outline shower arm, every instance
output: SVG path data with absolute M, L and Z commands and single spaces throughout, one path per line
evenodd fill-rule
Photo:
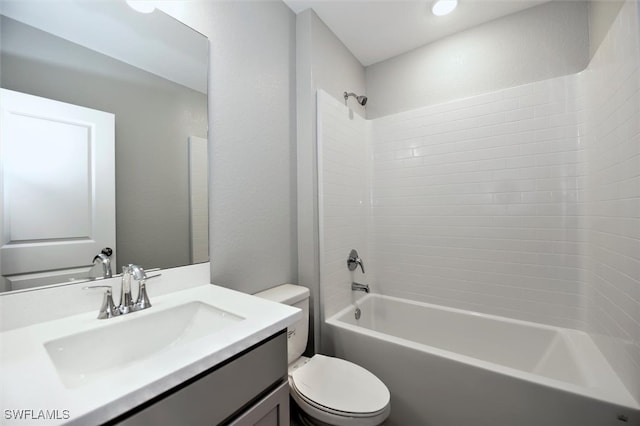
M 363 106 L 364 107 L 369 99 L 366 96 L 362 95 L 358 95 L 353 92 L 348 92 L 344 91 L 343 96 L 345 100 L 345 104 L 346 106 L 349 97 L 352 96 L 355 98 L 359 105 Z

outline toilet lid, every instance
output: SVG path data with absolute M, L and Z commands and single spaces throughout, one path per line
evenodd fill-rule
M 327 408 L 347 413 L 361 414 L 378 412 L 386 407 L 390 399 L 390 395 L 386 386 L 374 375 L 367 370 L 346 360 L 320 355 L 314 355 L 304 366 L 297 369 L 290 374 L 298 392 L 307 399 Z

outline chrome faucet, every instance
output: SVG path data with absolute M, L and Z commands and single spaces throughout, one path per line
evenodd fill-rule
M 129 265 L 129 269 L 130 273 L 134 279 L 138 281 L 138 290 L 137 299 L 134 305 L 134 311 L 146 309 L 152 306 L 149 300 L 146 290 L 146 280 L 154 277 L 148 277 L 146 273 L 143 268 L 137 265 Z
M 111 286 L 105 285 L 97 285 L 95 286 L 91 286 L 83 287 L 83 289 L 105 289 L 103 300 L 98 315 L 97 319 L 106 319 L 121 315 L 119 308 L 115 306 L 112 296 L 112 290 Z
M 133 312 L 133 304 L 131 290 L 131 278 L 130 267 L 134 265 L 127 265 L 122 267 L 121 285 L 121 289 L 120 300 L 118 308 L 121 314 L 125 314 Z
M 110 257 L 114 251 L 110 247 L 106 247 L 101 250 L 101 252 L 94 257 L 92 261 L 94 265 L 98 263 L 102 264 L 103 270 L 103 278 L 111 278 L 112 276 L 111 261 Z
M 147 276 L 143 268 L 137 265 L 130 264 L 123 267 L 121 295 L 119 310 L 123 314 L 149 308 L 151 305 L 146 290 L 146 284 Z M 138 280 L 138 290 L 137 299 L 134 304 L 131 293 L 131 279 Z
M 367 284 L 361 284 L 356 282 L 352 282 L 351 286 L 351 290 L 354 291 L 362 291 L 368 294 L 370 292 L 369 285 Z
M 363 274 L 365 273 L 363 262 L 361 258 L 359 257 L 358 252 L 354 249 L 352 249 L 349 254 L 349 256 L 347 262 L 348 269 L 353 272 L 359 265 L 361 269 Z
M 112 297 L 112 291 L 111 286 L 105 285 L 83 287 L 85 289 L 102 288 L 106 289 L 101 307 L 98 315 L 98 319 L 105 319 L 149 308 L 152 306 L 149 300 L 146 290 L 146 280 L 160 276 L 161 274 L 148 276 L 141 266 L 130 264 L 122 267 L 121 288 L 120 304 L 116 307 Z M 138 280 L 138 287 L 137 300 L 133 302 L 131 290 L 131 279 Z

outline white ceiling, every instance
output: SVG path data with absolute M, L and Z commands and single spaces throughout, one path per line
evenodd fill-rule
M 363 65 L 367 66 L 411 50 L 444 37 L 478 25 L 546 2 L 550 0 L 460 0 L 457 8 L 449 16 L 437 17 L 431 13 L 432 0 L 417 1 L 410 0 L 283 0 L 296 14 L 310 7 L 336 35 Z
M 158 11 L 148 14 L 139 13 L 130 8 L 123 0 L 114 1 L 68 0 L 45 1 L 39 0 L 0 0 L 0 14 L 101 53 L 203 93 L 207 93 L 208 47 L 207 38 L 164 13 Z

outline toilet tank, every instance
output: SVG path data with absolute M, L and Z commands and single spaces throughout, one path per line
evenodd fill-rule
M 290 326 L 287 331 L 288 345 L 288 364 L 302 356 L 307 344 L 309 324 L 309 288 L 291 284 L 283 284 L 276 287 L 254 294 L 255 296 L 276 302 L 292 306 L 302 310 L 302 319 Z

